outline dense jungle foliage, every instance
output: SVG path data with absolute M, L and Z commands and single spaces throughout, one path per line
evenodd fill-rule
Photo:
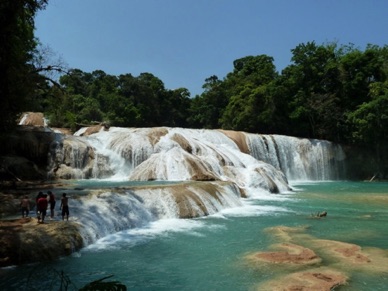
M 33 36 L 35 12 L 47 5 L 47 0 L 7 0 L 0 3 L 0 29 L 1 35 L 0 62 L 0 119 L 3 132 L 11 127 L 17 115 L 26 110 L 43 112 L 48 118 L 52 127 L 67 127 L 75 129 L 81 125 L 107 121 L 111 126 L 134 127 L 169 126 L 173 127 L 220 128 L 258 133 L 279 134 L 303 137 L 325 139 L 344 144 L 355 144 L 372 148 L 378 159 L 388 161 L 388 46 L 369 45 L 363 50 L 353 45 L 339 45 L 335 43 L 318 44 L 313 41 L 300 44 L 291 50 L 292 56 L 290 64 L 279 73 L 276 69 L 273 58 L 267 55 L 247 56 L 233 61 L 234 70 L 222 78 L 214 75 L 204 80 L 203 91 L 200 95 L 192 96 L 187 88 L 167 89 L 159 78 L 147 72 L 134 76 L 130 73 L 117 76 L 107 74 L 101 70 L 86 72 L 75 68 L 68 70 L 55 80 L 49 78 L 45 72 L 64 69 L 54 63 L 43 66 L 44 52 L 38 49 L 38 40 Z

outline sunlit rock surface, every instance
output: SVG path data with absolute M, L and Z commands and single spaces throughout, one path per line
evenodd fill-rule
M 308 248 L 294 244 L 288 243 L 283 243 L 281 244 L 275 245 L 272 247 L 278 249 L 277 251 L 265 252 L 259 252 L 249 255 L 247 258 L 253 262 L 264 262 L 278 264 L 290 264 L 307 265 L 316 264 L 322 261 L 320 257 L 312 250 Z
M 27 112 L 22 114 L 18 122 L 19 125 L 30 126 L 42 127 L 46 127 L 47 126 L 47 122 L 45 118 L 44 119 L 44 114 L 39 112 Z
M 204 130 L 173 128 L 118 128 L 112 127 L 108 129 L 102 127 L 82 128 L 74 135 L 84 139 L 93 149 L 94 157 L 89 153 L 90 159 L 95 165 L 89 167 L 85 164 L 73 165 L 68 162 L 61 162 L 68 167 L 58 167 L 62 177 L 66 177 L 69 166 L 77 169 L 84 173 L 89 173 L 84 177 L 92 177 L 96 178 L 107 177 L 107 173 L 111 173 L 115 178 L 144 181 L 160 180 L 171 181 L 231 181 L 237 184 L 240 188 L 251 187 L 260 187 L 271 192 L 276 193 L 289 190 L 287 179 L 280 170 L 267 163 L 258 160 L 248 154 L 248 145 L 244 141 L 245 133 L 239 132 L 225 132 L 214 130 Z M 65 150 L 70 154 L 75 153 L 73 159 L 80 159 L 79 148 L 72 140 L 70 143 L 76 147 L 75 151 Z M 98 163 L 99 159 L 103 159 L 105 163 Z M 65 143 L 70 138 L 64 138 Z
M 51 161 L 51 176 L 58 179 L 85 179 L 92 177 L 92 169 L 95 164 L 95 155 L 93 147 L 91 146 L 84 140 L 79 137 L 67 136 L 64 139 L 52 145 L 51 149 L 51 153 L 53 157 Z
M 22 219 L 17 219 L 10 221 L 0 221 L 0 267 L 43 261 L 47 261 L 59 258 L 61 256 L 69 255 L 83 246 L 83 241 L 79 231 L 79 225 L 73 222 L 49 221 L 43 224 L 38 224 L 36 218 L 26 218 Z
M 346 284 L 351 278 L 351 272 L 358 271 L 381 276 L 388 272 L 388 261 L 387 250 L 369 247 L 367 248 L 362 248 L 358 245 L 339 241 L 320 239 L 308 234 L 308 227 L 304 226 L 293 227 L 281 226 L 267 228 L 266 232 L 274 237 L 279 243 L 270 246 L 276 251 L 266 251 L 262 250 L 245 255 L 244 258 L 248 264 L 248 268 L 257 269 L 263 268 L 264 264 L 271 265 L 280 275 L 276 279 L 268 281 L 258 286 L 257 290 L 331 290 L 336 287 Z M 288 275 L 283 275 L 285 271 Z
M 342 285 L 346 285 L 348 278 L 345 274 L 331 269 L 325 268 L 312 269 L 312 270 L 297 272 L 283 276 L 267 282 L 259 286 L 256 290 L 287 291 L 305 290 L 324 291 L 330 291 L 337 287 Z

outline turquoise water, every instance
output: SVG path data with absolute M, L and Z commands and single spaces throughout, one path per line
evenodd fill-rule
M 382 256 L 388 263 L 388 183 L 346 182 L 320 182 L 293 184 L 295 191 L 290 194 L 274 195 L 272 200 L 244 200 L 244 207 L 228 210 L 211 217 L 188 220 L 169 220 L 157 221 L 145 228 L 123 231 L 104 238 L 70 257 L 49 263 L 3 269 L 0 270 L 0 290 L 58 290 L 61 280 L 59 275 L 61 271 L 70 280 L 68 289 L 73 290 L 81 287 L 87 283 L 111 275 L 115 275 L 108 280 L 118 280 L 127 286 L 129 290 L 260 290 L 260 284 L 294 271 L 269 264 L 258 267 L 247 261 L 245 256 L 253 252 L 268 251 L 273 243 L 282 242 L 265 229 L 279 226 L 298 227 L 305 226 L 304 234 L 312 238 L 332 240 L 356 244 L 364 248 L 374 247 L 382 250 Z M 351 268 L 338 265 L 338 270 L 346 272 L 350 278 L 347 285 L 335 290 L 388 290 L 388 267 L 382 270 Z M 324 210 L 328 211 L 328 217 L 316 220 L 310 215 Z M 332 263 L 330 258 L 318 252 L 324 258 L 320 266 L 328 266 Z M 308 267 L 299 267 L 297 271 L 308 269 Z

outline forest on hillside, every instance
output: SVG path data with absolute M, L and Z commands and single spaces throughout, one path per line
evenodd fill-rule
M 319 44 L 313 41 L 300 44 L 291 49 L 292 55 L 289 65 L 280 72 L 276 70 L 273 57 L 266 55 L 244 56 L 233 61 L 233 70 L 225 76 L 210 76 L 204 81 L 202 93 L 193 97 L 187 88 L 168 89 L 158 77 L 147 71 L 135 77 L 130 72 L 117 76 L 107 74 L 101 70 L 86 72 L 76 68 L 67 69 L 52 59 L 34 35 L 34 17 L 37 11 L 45 8 L 49 0 L 4 0 L 0 5 L 0 30 L 1 34 L 0 61 L 0 116 L 1 132 L 11 131 L 18 116 L 25 111 L 38 111 L 44 113 L 52 127 L 67 127 L 74 130 L 81 125 L 103 122 L 122 127 L 147 127 L 160 126 L 202 128 L 210 129 L 217 128 L 267 134 L 280 134 L 301 137 L 324 139 L 340 143 L 367 147 L 372 150 L 378 160 L 388 161 L 388 46 L 368 45 L 364 50 L 352 44 L 341 45 L 335 42 Z M 58 77 L 51 77 L 53 72 L 59 73 Z

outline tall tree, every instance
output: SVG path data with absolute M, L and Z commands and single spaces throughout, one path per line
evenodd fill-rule
M 288 93 L 290 96 L 289 105 L 289 113 L 290 120 L 293 124 L 293 134 L 307 137 L 334 138 L 328 134 L 336 131 L 335 127 L 339 117 L 336 115 L 341 114 L 335 109 L 340 109 L 338 102 L 340 88 L 338 62 L 336 52 L 336 44 L 318 45 L 314 42 L 298 45 L 295 49 L 291 50 L 293 54 L 292 58 L 293 64 L 284 69 L 282 73 L 285 83 L 288 87 Z
M 233 61 L 234 67 L 233 72 L 228 74 L 224 82 L 227 94 L 229 97 L 227 104 L 220 119 L 220 123 L 223 128 L 228 129 L 240 130 L 254 132 L 265 131 L 271 121 L 275 109 L 273 100 L 266 87 L 277 78 L 277 74 L 276 69 L 273 63 L 273 58 L 266 55 L 259 55 L 257 56 L 249 56 Z
M 189 122 L 192 127 L 207 128 L 220 128 L 220 119 L 223 113 L 223 111 L 228 103 L 228 99 L 225 92 L 222 81 L 217 78 L 219 77 L 213 75 L 205 79 L 205 84 L 201 87 L 205 90 L 201 95 L 197 95 L 191 102 Z
M 32 66 L 33 52 L 37 45 L 37 41 L 34 37 L 34 27 L 35 29 L 34 17 L 37 11 L 44 8 L 49 0 L 2 0 L 0 3 L 0 103 L 0 132 L 7 131 L 15 125 L 16 116 L 25 109 L 30 93 L 36 89 L 36 69 Z

